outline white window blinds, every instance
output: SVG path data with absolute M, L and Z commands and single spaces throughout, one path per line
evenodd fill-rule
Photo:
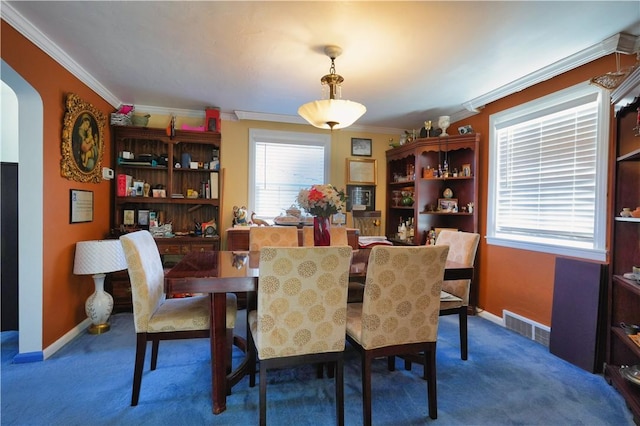
M 516 113 L 517 108 L 492 118 L 492 134 L 490 182 L 490 207 L 488 211 L 488 237 L 537 244 L 543 247 L 551 246 L 604 251 L 604 232 L 606 172 L 606 134 L 602 128 L 602 102 L 598 90 L 581 88 L 578 92 L 563 92 L 554 102 L 552 94 L 541 102 L 533 102 Z
M 300 189 L 309 187 L 314 184 L 324 183 L 327 169 L 330 139 L 323 135 L 319 135 L 259 130 L 251 130 L 250 171 L 250 188 L 251 208 L 260 218 L 271 219 L 283 213 L 285 209 L 296 203 L 296 199 Z

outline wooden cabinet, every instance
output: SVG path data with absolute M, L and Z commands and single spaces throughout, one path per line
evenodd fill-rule
M 638 121 L 640 102 L 640 69 L 636 69 L 612 95 L 612 99 L 616 102 L 616 118 L 617 134 L 615 159 L 613 163 L 614 175 L 613 191 L 614 197 L 611 227 L 611 278 L 608 293 L 608 314 L 605 377 L 623 396 L 632 412 L 636 423 L 640 425 L 640 385 L 629 382 L 620 373 L 620 366 L 640 366 L 640 346 L 636 345 L 625 333 L 620 326 L 621 322 L 640 325 L 640 280 L 626 279 L 623 274 L 632 272 L 632 266 L 640 266 L 640 218 L 621 217 L 620 212 L 625 206 L 634 209 L 640 205 L 640 127 Z
M 114 188 L 113 228 L 130 227 L 148 228 L 148 222 L 139 220 L 146 212 L 155 212 L 157 218 L 163 222 L 172 224 L 172 231 L 178 235 L 182 233 L 193 233 L 196 227 L 195 222 L 201 223 L 218 222 L 220 205 L 219 198 L 220 189 L 219 168 L 211 170 L 210 165 L 215 159 L 219 166 L 221 135 L 216 132 L 175 131 L 175 136 L 168 137 L 164 129 L 151 129 L 136 127 L 122 127 L 114 126 L 115 181 Z M 141 183 L 148 183 L 149 193 L 147 197 L 139 192 L 135 197 L 130 195 L 131 187 L 145 186 Z M 130 176 L 129 183 L 122 185 L 122 176 Z M 164 196 L 154 196 L 154 189 L 164 192 Z M 199 194 L 196 198 L 190 198 L 188 194 L 195 191 Z M 218 238 L 216 233 L 210 238 Z M 209 193 L 205 188 L 209 184 Z
M 469 232 L 477 232 L 477 210 L 478 184 L 476 176 L 479 154 L 478 150 L 480 138 L 479 134 L 418 139 L 399 147 L 386 151 L 387 176 L 386 237 L 397 244 L 414 244 L 418 245 L 426 243 L 429 231 L 436 228 L 453 228 Z M 409 237 L 403 240 L 398 238 L 398 227 L 403 220 L 413 222 L 413 232 L 407 229 L 407 234 L 413 234 L 413 238 Z M 437 175 L 432 171 L 444 168 L 445 162 L 448 167 L 448 174 Z M 405 203 L 408 194 L 413 200 L 412 206 Z M 469 203 L 473 203 L 473 209 L 469 211 Z
M 126 126 L 114 126 L 112 130 L 114 141 L 114 168 L 115 176 L 113 188 L 112 237 L 116 238 L 124 232 L 150 228 L 149 218 L 155 216 L 160 225 L 171 223 L 173 237 L 161 237 L 159 232 L 155 237 L 165 268 L 170 268 L 183 256 L 192 251 L 220 250 L 220 239 L 216 228 L 220 218 L 221 204 L 220 199 L 222 183 L 219 174 L 221 135 L 217 132 L 202 132 L 175 130 L 175 136 L 168 137 L 165 130 Z M 105 286 L 114 298 L 114 311 L 131 311 L 131 288 L 127 270 L 108 275 Z M 142 185 L 142 194 L 130 195 L 131 187 Z M 198 192 L 198 198 L 189 198 L 189 190 Z M 164 191 L 164 196 L 154 196 L 153 189 Z M 122 176 L 130 176 L 128 183 L 123 185 Z M 196 223 L 200 224 L 201 233 L 196 232 Z M 144 183 L 148 184 L 148 193 L 146 197 Z M 183 158 L 189 161 L 183 165 Z M 218 165 L 211 168 L 213 162 Z M 215 227 L 206 225 L 215 223 Z

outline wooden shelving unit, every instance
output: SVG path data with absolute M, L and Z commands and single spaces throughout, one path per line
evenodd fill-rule
M 621 366 L 640 365 L 640 347 L 633 342 L 620 326 L 622 322 L 629 324 L 640 324 L 640 280 L 625 279 L 624 274 L 631 272 L 633 266 L 640 266 L 640 218 L 618 216 L 623 207 L 629 207 L 633 210 L 640 205 L 640 124 L 638 118 L 640 103 L 640 69 L 638 69 L 611 95 L 616 104 L 616 125 L 617 129 L 616 158 L 612 166 L 615 174 L 613 187 L 615 219 L 611 221 L 612 244 L 611 249 L 611 277 L 608 292 L 608 311 L 606 361 L 604 373 L 605 377 L 622 395 L 633 414 L 635 423 L 640 425 L 640 385 L 631 382 L 622 376 L 620 370 Z

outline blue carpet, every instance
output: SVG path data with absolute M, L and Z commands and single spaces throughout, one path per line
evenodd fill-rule
M 135 338 L 131 313 L 113 315 L 111 332 L 98 336 L 83 333 L 44 362 L 13 365 L 12 360 L 18 351 L 17 332 L 2 332 L 1 391 L 1 425 L 201 425 L 249 425 L 258 423 L 258 387 L 249 388 L 247 377 L 236 385 L 227 400 L 227 410 L 218 416 L 211 413 L 209 352 L 208 339 L 161 342 L 157 370 L 149 371 L 149 346 L 138 407 L 130 407 Z M 633 425 L 632 416 L 621 397 L 601 376 L 588 373 L 550 354 L 545 347 L 479 317 L 469 317 L 469 361 L 459 360 L 457 317 L 441 317 L 437 355 L 438 377 L 438 420 L 429 420 L 426 404 L 426 383 L 421 379 L 422 367 L 414 365 L 413 371 L 404 371 L 402 360 L 397 359 L 397 371 L 387 372 L 385 359 L 374 363 L 373 390 L 373 423 L 379 425 Z M 316 379 L 314 367 L 302 367 L 297 369 L 270 372 L 268 386 L 268 423 L 274 425 L 334 425 L 334 383 L 332 379 Z M 347 425 L 362 425 L 359 357 L 347 346 L 347 360 L 345 364 L 345 421 Z

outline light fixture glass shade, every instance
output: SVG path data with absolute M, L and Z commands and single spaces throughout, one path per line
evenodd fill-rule
M 127 269 L 127 264 L 120 240 L 116 239 L 112 240 L 99 240 L 76 242 L 76 249 L 73 273 L 77 275 L 88 275 L 112 272 Z
M 309 102 L 303 105 L 298 110 L 298 114 L 315 127 L 325 129 L 339 129 L 347 127 L 351 125 L 366 112 L 366 107 L 359 103 L 346 100 L 336 99 L 326 99 Z

